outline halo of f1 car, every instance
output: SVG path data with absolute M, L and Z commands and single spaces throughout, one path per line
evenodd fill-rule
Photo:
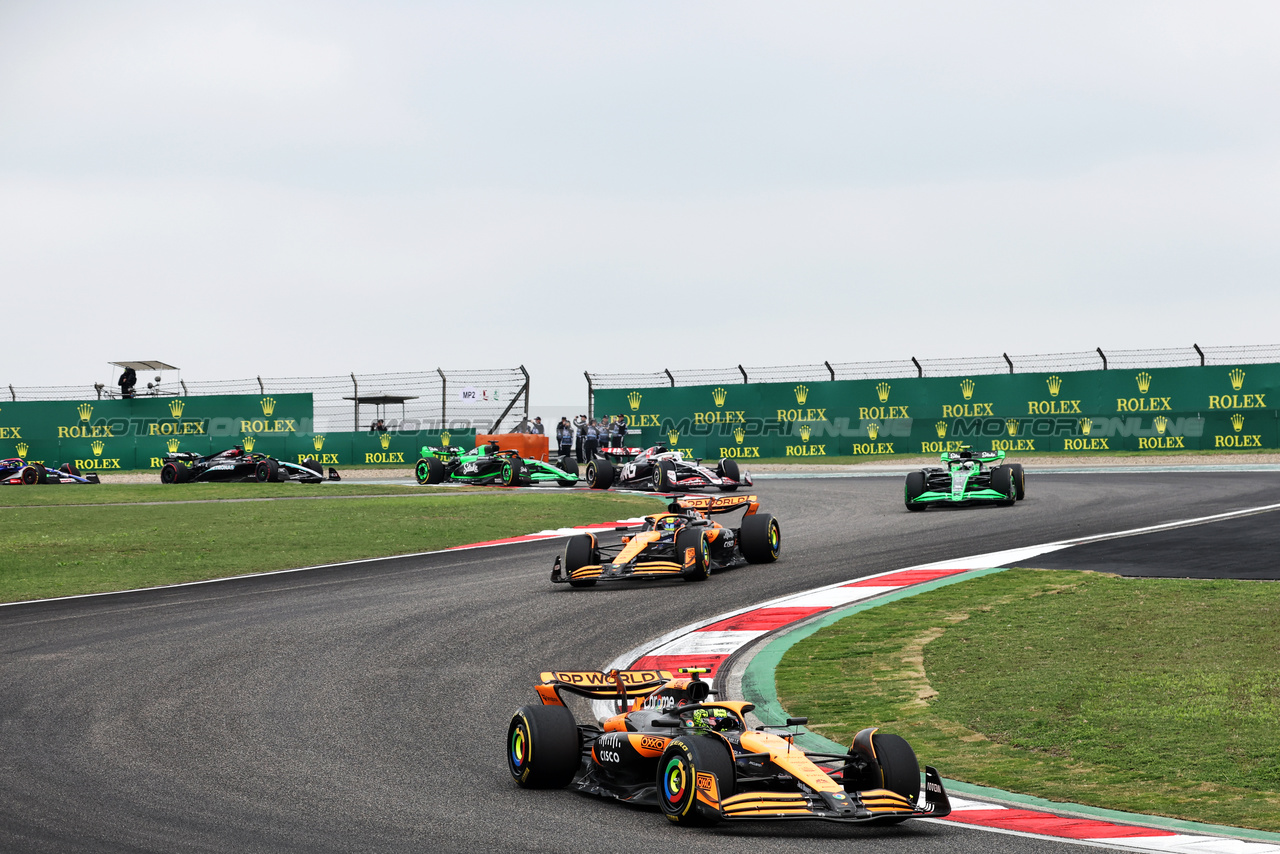
M 665 512 L 650 515 L 638 526 L 619 527 L 614 530 L 635 533 L 624 536 L 619 544 L 602 545 L 591 532 L 575 536 L 566 541 L 565 554 L 556 558 L 551 575 L 552 583 L 567 583 L 575 587 L 591 587 L 597 582 L 641 578 L 681 578 L 687 581 L 704 581 L 712 572 L 752 563 L 769 563 L 777 560 L 781 546 L 780 524 L 772 515 L 759 512 L 759 499 L 754 495 L 733 496 L 685 496 L 672 501 Z M 712 520 L 711 515 L 732 512 L 742 508 L 746 510 L 738 528 L 728 528 Z
M 521 706 L 514 714 L 507 733 L 508 768 L 521 788 L 574 788 L 583 792 L 636 804 L 656 804 L 670 821 L 684 825 L 713 824 L 721 821 L 811 819 L 849 823 L 872 822 L 887 824 L 918 817 L 939 818 L 950 814 L 950 804 L 937 770 L 926 765 L 923 803 L 917 757 L 905 739 L 869 726 L 856 734 L 847 754 L 812 753 L 795 745 L 792 727 L 807 723 L 807 718 L 788 718 L 785 727 L 748 727 L 743 715 L 755 707 L 749 702 L 712 700 L 710 684 L 700 679 L 701 668 L 686 668 L 687 678 L 675 678 L 667 671 L 637 670 L 544 672 L 535 688 L 542 704 Z M 562 691 L 595 700 L 616 700 L 622 712 L 596 724 L 578 724 L 561 697 Z
M 561 457 L 555 465 L 540 460 L 523 458 L 516 450 L 501 450 L 497 441 L 491 441 L 470 451 L 455 447 L 440 447 L 424 446 L 414 473 L 418 482 L 425 485 L 448 482 L 478 485 L 527 486 L 538 484 L 553 483 L 567 487 L 576 485 L 579 479 L 577 461 L 567 456 Z
M 605 448 L 598 451 L 594 459 L 587 463 L 585 479 L 592 489 L 605 489 L 613 486 L 647 489 L 660 492 L 716 487 L 723 491 L 734 491 L 740 486 L 753 486 L 753 480 L 749 472 L 741 471 L 736 461 L 729 458 L 721 459 L 714 470 L 703 465 L 700 459 L 686 460 L 681 452 L 668 450 L 663 444 L 646 449 L 632 448 Z
M 247 452 L 239 444 L 230 449 L 204 456 L 191 452 L 167 453 L 160 472 L 161 483 L 168 484 L 195 482 L 284 482 L 320 483 L 326 479 L 321 465 L 310 457 L 298 464 L 272 458 L 266 454 Z M 331 481 L 341 480 L 337 472 L 332 466 L 327 479 Z
M 932 467 L 908 473 L 904 489 L 904 502 L 909 511 L 922 511 L 933 505 L 959 506 L 986 503 L 991 503 L 1003 507 L 1011 506 L 1025 497 L 1025 478 L 1022 466 L 1016 463 L 1003 463 L 1006 454 L 1002 451 L 973 452 L 966 448 L 956 452 L 943 452 L 940 457 L 943 467 Z
M 51 469 L 38 462 L 28 462 L 20 458 L 0 459 L 0 484 L 11 485 L 61 484 L 66 483 L 89 483 L 96 484 L 100 482 L 98 474 L 92 472 L 82 475 L 74 463 L 65 463 L 55 469 Z

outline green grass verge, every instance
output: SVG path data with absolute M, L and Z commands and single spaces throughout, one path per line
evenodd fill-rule
M 397 485 L 379 485 L 354 482 L 325 484 L 276 483 L 198 483 L 181 485 L 139 484 L 65 485 L 7 487 L 0 489 L 0 508 L 12 507 L 156 502 L 201 501 L 263 498 L 278 499 L 332 498 L 340 496 L 419 495 L 482 491 L 486 487 Z
M 525 534 L 544 529 L 600 522 L 657 512 L 662 506 L 653 498 L 608 493 L 488 493 L 432 497 L 426 494 L 370 500 L 356 497 L 314 501 L 175 503 L 152 505 L 33 507 L 0 509 L 0 601 L 15 601 L 162 585 L 346 560 L 434 550 L 462 544 Z M 167 487 L 166 494 L 176 497 L 180 490 Z
M 953 779 L 1054 800 L 1211 823 L 1280 831 L 1280 678 L 1275 665 L 1280 647 L 1280 585 L 1273 582 L 1134 579 L 1071 571 L 1011 570 L 951 585 L 856 614 L 793 645 L 775 672 L 779 699 L 790 714 L 810 717 L 810 729 L 843 744 L 861 727 L 875 723 L 908 739 L 922 759 Z

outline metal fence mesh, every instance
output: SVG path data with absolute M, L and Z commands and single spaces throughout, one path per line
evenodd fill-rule
M 650 373 L 586 373 L 591 389 L 719 384 L 896 378 L 921 376 L 936 377 L 1013 373 L 1149 368 L 1211 365 L 1280 363 L 1280 345 L 1200 346 L 1184 348 L 1117 350 L 1102 350 L 1049 354 L 979 356 L 943 359 L 916 359 L 864 362 L 829 362 L 813 365 L 668 370 Z
M 140 380 L 137 396 L 312 393 L 316 431 L 358 430 L 368 428 L 375 419 L 383 417 L 389 429 L 491 429 L 500 415 L 511 406 L 503 422 L 504 429 L 513 429 L 528 413 L 527 374 L 522 367 L 506 369 L 474 369 L 305 377 L 260 377 L 214 380 L 171 380 L 149 389 Z M 38 387 L 9 385 L 6 389 L 11 400 L 22 401 L 91 399 L 116 396 L 113 389 L 91 385 Z M 404 403 L 388 402 L 380 406 L 364 403 L 357 409 L 354 398 L 405 397 Z

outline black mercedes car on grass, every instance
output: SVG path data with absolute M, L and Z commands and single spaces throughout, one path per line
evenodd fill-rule
M 319 483 L 325 480 L 323 468 L 316 460 L 308 458 L 299 463 L 292 463 L 273 458 L 265 454 L 248 452 L 239 445 L 205 457 L 192 452 L 167 453 L 160 474 L 162 484 L 197 482 L 286 482 Z M 331 481 L 341 480 L 337 472 L 332 466 L 327 479 Z

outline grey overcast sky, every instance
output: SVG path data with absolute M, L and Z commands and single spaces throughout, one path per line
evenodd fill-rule
M 620 371 L 1135 348 L 1277 342 L 1280 311 L 1280 4 L 1272 2 L 642 2 L 80 2 L 0 2 L 0 270 L 6 318 L 0 342 L 0 382 L 20 386 L 110 381 L 110 359 L 166 359 L 192 380 L 526 365 L 535 379 L 534 409 L 584 398 L 583 370 Z

